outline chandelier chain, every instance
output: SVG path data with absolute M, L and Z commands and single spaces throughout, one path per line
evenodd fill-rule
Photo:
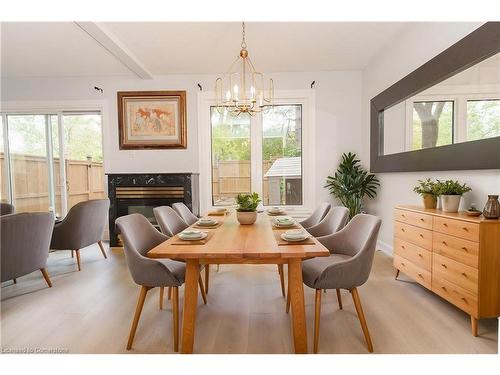
M 241 47 L 242 49 L 246 49 L 247 46 L 245 36 L 245 22 L 242 22 L 242 38 Z

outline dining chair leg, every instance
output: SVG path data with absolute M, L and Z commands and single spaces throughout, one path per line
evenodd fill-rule
M 286 296 L 285 291 L 284 270 L 283 264 L 279 264 L 277 265 L 280 278 L 281 288 L 282 294 L 284 298 Z
M 313 352 L 316 353 L 318 352 L 319 340 L 320 321 L 321 309 L 321 295 L 322 297 L 321 289 L 316 289 L 315 292 L 315 310 L 314 331 L 314 335 Z
M 102 243 L 102 241 L 98 241 L 98 244 L 103 255 L 106 260 L 107 258 L 107 257 L 104 247 Z
M 152 288 L 150 287 L 142 286 L 141 289 L 138 300 L 132 324 L 129 335 L 127 346 L 127 350 L 131 349 L 134 338 L 138 324 L 139 320 L 144 304 L 147 292 Z
M 78 271 L 81 271 L 80 255 L 80 250 L 78 249 L 79 250 L 75 250 L 76 254 L 77 261 Z
M 200 273 L 198 280 L 199 286 L 204 303 L 205 304 L 207 304 L 207 300 L 205 291 L 202 278 Z
M 373 352 L 373 347 L 372 343 L 367 324 L 365 318 L 358 292 L 357 293 L 357 288 L 352 288 L 351 293 L 353 300 L 357 313 L 365 338 L 368 348 L 369 352 Z
M 48 274 L 45 269 L 46 268 L 41 268 L 40 270 L 48 286 L 48 287 L 52 287 L 52 284 Z
M 163 308 L 164 292 L 164 287 L 160 287 L 159 300 L 159 307 L 161 311 Z
M 173 323 L 174 345 L 174 351 L 177 352 L 179 351 L 179 306 L 178 287 L 173 287 Z
M 74 258 L 74 250 L 71 250 L 71 257 Z
M 399 276 L 400 270 L 398 269 L 396 269 L 395 279 L 397 280 L 398 276 Z
M 13 280 L 14 285 L 15 284 L 17 284 L 17 280 L 15 277 Z
M 171 300 L 172 296 L 172 287 L 168 287 L 168 300 Z
M 205 266 L 205 294 L 208 294 L 209 284 L 210 266 L 211 265 L 207 264 Z
M 288 315 L 290 308 L 290 292 L 288 287 L 287 293 L 286 308 L 286 312 Z
M 340 290 L 338 289 L 336 289 L 337 298 L 338 302 L 339 309 L 342 310 L 343 308 L 341 296 Z

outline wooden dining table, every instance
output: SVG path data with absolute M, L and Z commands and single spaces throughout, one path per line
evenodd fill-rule
M 302 278 L 302 260 L 310 258 L 330 255 L 329 251 L 319 242 L 313 238 L 310 244 L 279 244 L 275 233 L 280 233 L 284 229 L 275 229 L 267 213 L 259 213 L 256 223 L 249 225 L 240 225 L 236 219 L 236 215 L 234 212 L 222 217 L 217 216 L 215 220 L 224 221 L 222 225 L 214 229 L 206 229 L 214 232 L 205 244 L 178 244 L 177 235 L 150 250 L 147 255 L 151 258 L 165 258 L 182 260 L 186 261 L 186 266 L 182 328 L 182 353 L 193 353 L 195 330 L 196 310 L 198 299 L 198 283 L 200 268 L 200 264 L 267 264 L 288 265 L 288 287 L 291 305 L 292 328 L 295 353 L 307 353 L 307 338 L 303 283 Z

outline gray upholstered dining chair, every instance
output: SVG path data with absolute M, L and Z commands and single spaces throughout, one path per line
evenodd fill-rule
M 162 232 L 170 237 L 171 237 L 179 233 L 185 229 L 190 226 L 182 218 L 172 207 L 166 206 L 161 206 L 153 208 L 153 212 Z M 204 265 L 205 271 L 205 277 L 204 294 L 208 294 L 209 282 L 209 265 Z M 169 300 L 171 296 L 171 290 L 169 287 L 168 294 Z
M 78 270 L 81 271 L 80 250 L 97 242 L 104 257 L 107 258 L 102 241 L 104 231 L 107 220 L 107 216 L 109 207 L 109 199 L 98 199 L 81 202 L 72 207 L 64 219 L 55 225 L 50 246 L 50 250 L 71 250 L 72 257 L 75 250 L 76 254 Z
M 54 224 L 54 216 L 50 213 L 37 212 L 35 213 L 24 213 L 5 215 L 0 217 L 1 238 L 1 282 L 13 279 L 16 284 L 16 278 L 28 274 L 37 270 L 40 270 L 48 286 L 52 286 L 50 279 L 45 269 L 46 263 L 49 253 L 49 247 L 51 235 Z
M 315 290 L 314 353 L 318 351 L 321 304 L 321 289 L 346 289 L 350 291 L 369 351 L 373 353 L 373 347 L 357 289 L 366 282 L 371 271 L 381 219 L 372 215 L 360 214 L 354 217 L 343 229 L 333 234 L 317 238 L 321 243 L 330 250 L 331 255 L 327 257 L 318 257 L 304 261 L 302 265 L 303 281 L 309 287 Z M 339 307 L 342 308 L 341 304 L 340 293 L 336 293 L 339 300 Z
M 13 205 L 9 203 L 4 202 L 0 202 L 0 216 L 6 215 L 14 213 L 15 209 Z
M 162 206 L 156 207 L 153 210 L 154 215 L 159 225 L 162 232 L 170 237 L 171 237 L 179 233 L 185 229 L 189 226 L 182 218 L 172 207 L 168 206 Z
M 198 221 L 200 219 L 195 215 L 191 212 L 191 211 L 184 203 L 180 202 L 172 204 L 172 207 L 177 214 L 189 225 L 192 225 Z
M 146 257 L 147 252 L 168 239 L 169 237 L 159 232 L 143 215 L 137 214 L 130 214 L 130 215 L 119 217 L 115 222 L 124 244 L 124 251 L 127 265 L 135 283 L 141 286 L 141 289 L 127 344 L 127 350 L 131 349 L 146 296 L 148 291 L 155 287 L 160 287 L 160 310 L 163 306 L 163 295 L 164 287 L 171 287 L 173 291 L 173 318 L 174 350 L 178 352 L 179 330 L 179 314 L 178 287 L 184 283 L 185 273 L 186 266 L 184 262 L 166 259 L 153 259 Z M 198 282 L 201 283 L 201 275 Z M 200 283 L 200 289 L 203 289 Z
M 313 226 L 308 228 L 307 231 L 309 233 L 314 237 L 320 237 L 324 236 L 329 235 L 338 231 L 343 228 L 346 224 L 348 220 L 349 215 L 349 211 L 346 207 L 340 206 L 331 207 L 331 208 L 321 221 L 317 224 Z
M 308 218 L 300 222 L 301 225 L 306 229 L 316 225 L 323 219 L 330 209 L 332 205 L 326 202 L 323 202 L 318 206 Z

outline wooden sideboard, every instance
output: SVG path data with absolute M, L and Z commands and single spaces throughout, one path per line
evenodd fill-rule
M 426 209 L 415 206 L 396 206 L 394 212 L 394 266 L 397 270 L 396 279 L 400 271 L 470 315 L 472 334 L 477 337 L 477 319 L 500 316 L 500 220 L 488 220 L 481 217 L 469 217 L 464 212 L 448 213 L 435 209 Z

